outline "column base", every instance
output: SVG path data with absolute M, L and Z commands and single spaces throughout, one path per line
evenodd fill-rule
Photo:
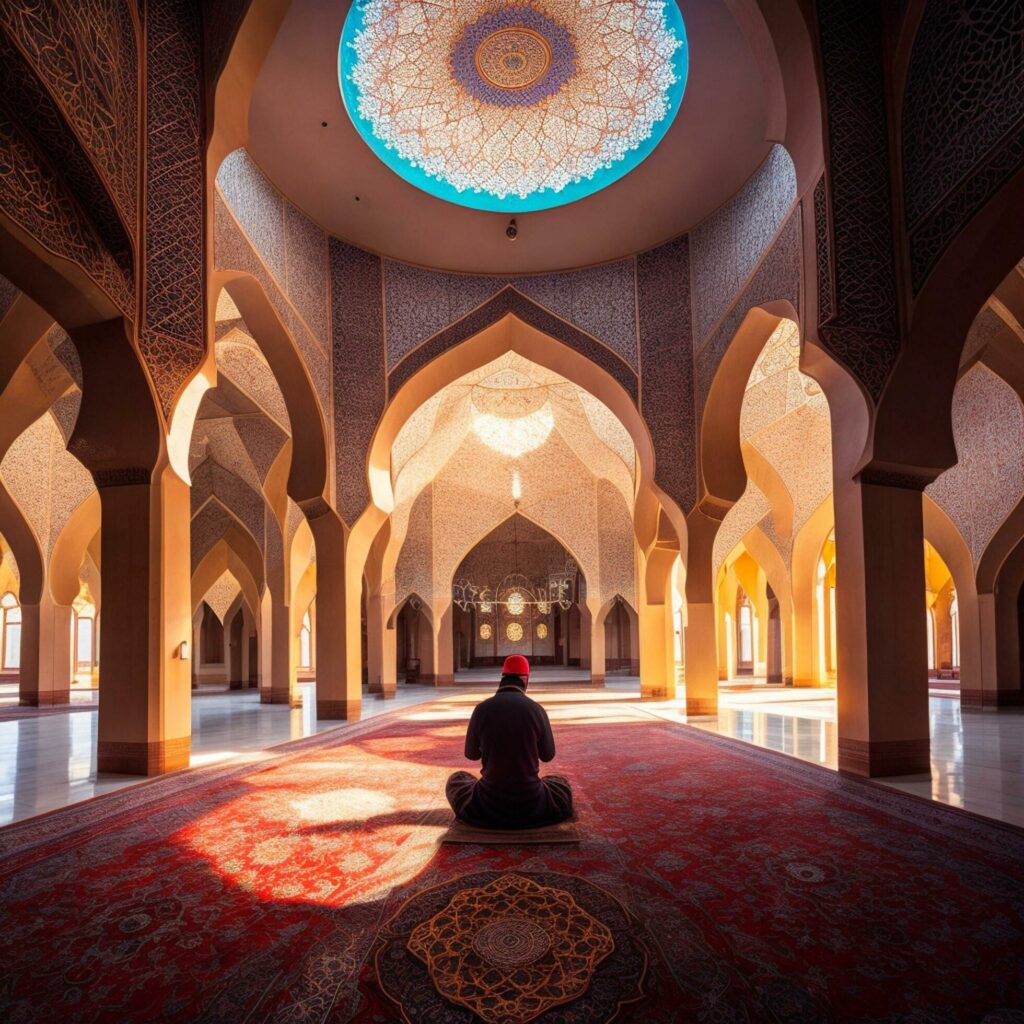
M 229 681 L 229 690 L 239 690 L 243 689 L 243 683 L 241 680 Z
M 654 701 L 665 701 L 670 699 L 667 689 L 663 688 L 641 688 L 641 702 Z
M 930 774 L 930 738 L 873 742 L 840 737 L 838 741 L 838 770 L 865 777 L 881 777 L 917 774 Z
M 454 674 L 438 674 L 433 677 L 433 685 L 436 687 L 451 687 L 455 685 Z
M 604 674 L 599 674 L 591 673 L 590 680 L 590 686 L 598 688 L 604 688 L 605 686 L 606 678 Z
M 70 689 L 64 689 L 19 695 L 19 705 L 25 707 L 37 707 L 70 704 Z
M 190 755 L 190 735 L 178 738 L 153 741 L 99 741 L 97 745 L 97 772 L 149 776 L 162 774 L 188 767 Z
M 718 702 L 716 698 L 686 697 L 686 716 L 717 716 L 718 710 Z
M 396 692 L 395 688 L 381 688 L 370 692 L 372 692 L 378 699 L 385 700 L 391 700 L 396 698 Z
M 1024 690 L 1005 690 L 961 689 L 960 694 L 961 707 L 967 710 L 977 710 L 1016 707 L 1024 707 Z
M 294 708 L 302 707 L 302 699 L 300 694 L 294 693 L 290 690 L 272 688 L 261 695 L 261 703 L 280 704 L 286 704 Z
M 316 716 L 318 720 L 335 720 L 358 721 L 361 716 L 361 699 L 347 700 L 317 699 Z

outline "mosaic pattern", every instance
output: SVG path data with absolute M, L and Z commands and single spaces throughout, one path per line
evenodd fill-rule
M 689 243 L 686 236 L 640 255 L 637 259 L 637 281 L 639 338 L 642 366 L 640 408 L 651 435 L 655 453 L 655 482 L 686 513 L 695 505 L 697 494 L 697 466 L 689 273 Z
M 1012 388 L 985 366 L 978 364 L 960 379 L 953 396 L 952 419 L 958 462 L 939 476 L 925 491 L 947 514 L 960 531 L 977 566 L 987 546 L 1003 522 L 1024 495 L 1024 407 Z
M 920 288 L 932 266 L 955 235 L 978 209 L 1024 162 L 1024 51 L 1021 46 L 1022 21 L 1016 0 L 957 0 L 925 6 L 913 45 L 903 100 L 902 133 L 903 186 L 915 291 Z M 950 87 L 951 76 L 958 83 L 955 89 Z
M 134 290 L 131 278 L 112 256 L 92 223 L 73 199 L 40 152 L 29 134 L 0 110 L 0 201 L 7 216 L 45 247 L 80 267 L 126 316 L 134 314 Z
M 696 396 L 699 417 L 721 359 L 747 314 L 754 307 L 786 298 L 798 311 L 801 307 L 801 247 L 799 210 L 795 210 L 766 256 L 730 311 L 696 356 Z
M 343 520 L 351 526 L 370 502 L 366 472 L 367 453 L 386 401 L 386 373 L 381 259 L 332 238 L 329 246 L 332 323 L 332 355 L 336 508 Z
M 355 127 L 380 159 L 409 182 L 441 198 L 475 208 L 511 212 L 542 209 L 567 203 L 605 187 L 643 161 L 667 130 L 681 102 L 687 71 L 685 32 L 677 4 L 660 0 L 608 0 L 600 4 L 563 0 L 509 1 L 495 6 L 480 1 L 437 3 L 401 0 L 356 0 L 346 21 L 339 56 L 342 94 Z
M 764 162 L 737 195 L 691 232 L 690 245 L 693 285 L 693 330 L 696 344 L 703 342 L 730 306 L 788 215 L 796 200 L 796 172 L 790 156 L 782 145 L 774 145 Z
M 144 317 L 139 329 L 139 344 L 167 416 L 184 381 L 199 367 L 205 351 L 205 205 L 206 191 L 203 116 L 204 89 L 200 11 L 172 0 L 148 0 L 145 11 L 146 73 L 146 153 Z
M 40 150 L 92 225 L 113 259 L 127 279 L 134 279 L 132 237 L 136 218 L 134 207 L 127 211 L 120 208 L 108 189 L 107 180 L 94 161 L 105 156 L 90 153 L 75 133 L 58 101 L 39 78 L 37 68 L 14 43 L 0 30 L 0 95 L 4 96 L 6 109 L 13 119 L 30 131 Z M 135 152 L 125 158 L 125 166 L 135 168 Z M 135 183 L 131 182 L 131 198 L 134 203 Z M 135 131 L 133 111 L 131 130 Z M 60 83 L 65 90 L 68 83 Z
M 230 571 L 226 570 L 210 587 L 203 599 L 220 622 L 224 624 L 227 613 L 238 596 L 241 588 L 238 582 Z
M 193 475 L 191 501 L 193 516 L 213 496 L 237 517 L 260 546 L 264 532 L 264 520 L 267 506 L 260 492 L 254 490 L 235 473 L 211 458 L 200 465 Z
M 215 497 L 208 501 L 191 520 L 191 553 L 190 572 L 194 573 L 204 557 L 222 537 L 227 529 L 238 522 Z
M 276 278 L 269 273 L 263 261 L 265 256 L 240 229 L 221 194 L 215 196 L 215 258 L 218 269 L 239 270 L 248 273 L 258 281 L 294 342 L 303 360 L 323 409 L 330 410 L 330 364 L 326 348 L 313 334 L 305 319 L 301 316 Z
M 715 536 L 712 559 L 713 578 L 717 576 L 718 571 L 734 549 L 754 526 L 761 524 L 771 511 L 768 499 L 752 480 L 748 479 L 745 492 L 726 514 Z
M 418 370 L 438 355 L 472 337 L 510 313 L 525 323 L 573 348 L 607 372 L 618 381 L 635 401 L 637 397 L 638 383 L 636 374 L 630 366 L 613 351 L 541 307 L 511 287 L 506 287 L 492 299 L 443 330 L 409 354 L 395 367 L 390 369 L 389 386 L 392 394 Z
M 243 325 L 216 343 L 215 351 L 218 374 L 224 375 L 244 392 L 270 417 L 282 428 L 290 434 L 290 423 L 284 398 L 273 372 L 259 349 L 247 334 Z
M 136 221 L 137 165 L 137 41 L 128 4 L 104 0 L 87 0 L 71 5 L 12 0 L 0 5 L 0 25 L 16 42 L 37 76 L 44 82 L 93 161 L 97 164 L 120 212 L 125 227 L 132 232 Z
M 18 506 L 35 536 L 45 561 L 52 552 L 53 547 L 72 514 L 95 489 L 92 476 L 78 460 L 67 451 L 63 436 L 52 416 L 46 413 L 29 426 L 11 445 L 0 464 L 0 480 Z
M 634 261 L 629 259 L 591 268 L 556 274 L 508 278 L 465 275 L 432 271 L 389 260 L 384 260 L 388 364 L 392 369 L 414 349 L 509 286 L 612 349 L 633 368 L 637 369 L 637 317 Z
M 881 10 L 848 0 L 828 0 L 817 7 L 827 109 L 829 165 L 826 185 L 829 202 L 833 291 L 833 316 L 819 325 L 819 337 L 829 351 L 858 376 L 873 397 L 878 397 L 898 354 L 900 344 L 892 237 L 887 119 L 881 54 L 884 48 Z
M 533 7 L 522 5 L 486 11 L 459 36 L 451 52 L 451 75 L 460 86 L 482 103 L 500 107 L 530 106 L 560 91 L 576 72 L 577 52 L 570 33 L 566 27 Z

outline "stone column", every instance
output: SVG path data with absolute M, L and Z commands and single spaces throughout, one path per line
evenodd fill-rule
M 308 519 L 315 540 L 317 560 L 317 597 L 316 664 L 317 718 L 328 720 L 358 720 L 361 714 L 362 692 L 361 612 L 362 570 L 349 572 L 347 547 L 349 540 L 348 530 L 336 512 L 323 502 L 317 513 Z
M 600 609 L 590 606 L 588 600 L 588 610 L 581 614 L 581 639 L 586 633 L 586 638 L 582 646 L 582 650 L 585 655 L 589 650 L 589 665 L 591 676 L 591 685 L 604 687 L 606 680 L 606 647 L 605 628 L 603 623 L 597 624 L 596 619 Z
M 656 546 L 646 557 L 637 557 L 643 569 L 640 591 L 639 627 L 640 683 L 642 700 L 670 700 L 676 697 L 676 686 L 672 600 L 672 575 L 678 550 Z
M 169 467 L 150 476 L 147 472 L 96 474 L 103 515 L 102 560 L 104 606 L 101 627 L 102 686 L 99 695 L 97 768 L 101 772 L 154 775 L 189 765 L 191 722 L 191 661 L 181 658 L 181 644 L 191 638 L 190 589 L 190 521 L 189 488 Z
M 686 654 L 685 683 L 686 715 L 716 715 L 718 708 L 718 663 L 713 571 L 713 544 L 720 522 L 695 509 L 688 518 L 688 558 L 686 580 L 687 618 L 684 641 Z
M 434 685 L 438 687 L 447 687 L 454 686 L 454 666 L 453 617 L 452 603 L 448 601 L 445 605 L 434 607 L 434 621 L 436 625 L 434 633 Z
M 836 481 L 836 582 L 838 665 L 838 768 L 863 776 L 884 776 L 930 772 L 929 731 L 922 503 L 921 491 L 883 481 Z
M 40 603 L 21 605 L 22 623 L 19 686 L 19 703 L 23 706 L 40 706 L 66 704 L 70 701 L 71 677 L 71 627 L 73 612 L 71 606 L 56 604 L 45 587 Z
M 588 605 L 580 603 L 578 607 L 580 612 L 580 634 L 579 638 L 580 652 L 580 669 L 592 669 L 591 659 L 592 655 L 591 639 L 593 630 L 593 617 Z M 603 686 L 604 663 L 602 654 L 601 669 L 601 683 Z
M 286 704 L 292 707 L 301 706 L 301 698 L 297 685 L 297 626 L 292 621 L 292 608 L 285 600 L 283 583 L 275 581 L 271 586 L 270 620 L 269 685 L 261 688 L 261 703 Z
M 379 695 L 384 699 L 394 698 L 396 691 L 396 647 L 395 630 L 386 626 L 394 602 L 379 591 L 368 593 L 367 601 L 368 679 L 368 691 Z

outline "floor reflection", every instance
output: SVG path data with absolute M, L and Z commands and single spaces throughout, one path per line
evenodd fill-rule
M 900 790 L 1024 826 L 1024 714 L 1011 712 L 962 714 L 958 700 L 933 696 L 930 700 L 932 775 L 879 781 Z M 0 825 L 140 782 L 137 777 L 96 775 L 97 711 L 79 706 L 73 711 L 0 722 Z M 837 757 L 836 690 L 756 687 L 739 691 L 722 689 L 718 718 L 687 720 L 683 701 L 636 705 L 666 720 L 685 723 L 834 769 Z M 202 766 L 236 756 L 253 756 L 278 744 L 337 727 L 337 723 L 315 720 L 315 684 L 300 684 L 304 703 L 298 708 L 260 704 L 256 691 L 206 693 L 192 701 L 192 766 Z M 569 692 L 565 688 L 537 686 L 532 693 L 547 704 L 556 726 L 621 721 L 624 703 L 632 704 L 640 694 L 637 680 L 614 680 L 607 688 Z M 420 712 L 424 720 L 459 729 L 486 689 L 437 690 L 431 687 L 400 686 L 396 701 L 364 698 L 363 718 L 395 708 L 441 699 L 443 705 Z
M 0 722 L 0 826 L 138 783 L 139 776 L 97 775 L 96 758 L 98 715 L 95 708 Z M 199 767 L 337 727 L 340 723 L 328 721 L 318 722 L 315 717 L 315 683 L 299 684 L 304 703 L 298 708 L 260 704 L 257 691 L 204 693 L 192 701 L 191 767 Z M 395 701 L 383 701 L 370 697 L 363 700 L 364 718 L 393 708 L 436 698 L 438 691 L 427 687 L 401 688 Z
M 1024 714 L 1008 711 L 962 714 L 958 699 L 930 696 L 931 775 L 875 780 L 898 790 L 966 809 L 985 816 L 1024 826 Z M 755 688 L 751 691 L 721 694 L 718 719 L 694 719 L 688 724 L 832 768 L 838 763 L 835 690 L 805 689 L 768 690 Z M 681 718 L 682 712 L 676 705 L 674 715 Z

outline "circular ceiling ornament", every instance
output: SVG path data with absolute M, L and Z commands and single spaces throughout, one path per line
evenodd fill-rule
M 513 643 L 518 643 L 523 639 L 524 635 L 523 626 L 518 622 L 514 621 L 509 623 L 506 628 L 506 638 Z
M 487 0 L 354 0 L 345 22 L 339 54 L 340 89 L 353 124 L 377 156 L 404 179 L 435 196 L 470 208 L 515 213 L 556 207 L 590 195 L 624 176 L 650 154 L 672 123 L 682 100 L 688 69 L 685 29 L 676 0 L 539 0 L 495 3 Z
M 518 616 L 522 615 L 525 609 L 525 597 L 518 591 L 514 591 L 508 595 L 506 604 L 509 614 L 513 616 Z
M 479 633 L 480 639 L 487 641 L 492 638 L 492 626 L 488 623 L 482 623 L 479 628 Z
M 547 626 L 544 622 L 537 624 L 536 631 L 536 635 L 538 639 L 545 640 L 548 636 L 549 631 Z

